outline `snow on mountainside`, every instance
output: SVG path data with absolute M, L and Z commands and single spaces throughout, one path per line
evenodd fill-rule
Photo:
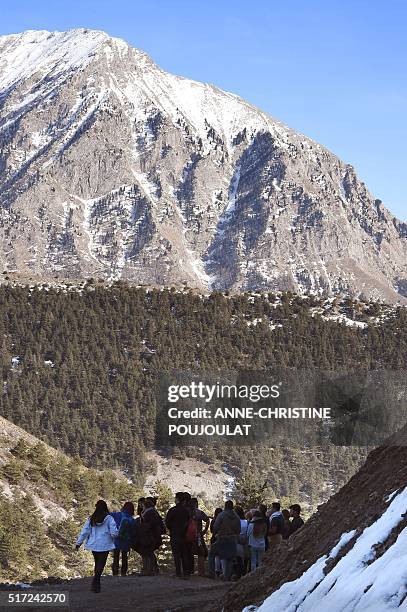
M 224 612 L 269 612 L 368 612 L 383 612 L 387 610 L 407 610 L 407 428 L 405 427 L 383 445 L 371 452 L 362 468 L 309 519 L 304 526 L 290 538 L 288 544 L 266 556 L 264 565 L 235 584 L 226 595 L 222 605 Z
M 146 54 L 102 32 L 82 29 L 63 32 L 32 31 L 0 38 L 0 258 L 4 270 L 44 278 L 121 278 L 152 285 L 180 285 L 184 283 L 199 289 L 293 289 L 300 292 L 349 293 L 393 300 L 404 300 L 407 295 L 407 226 L 394 218 L 357 178 L 353 169 L 317 143 L 293 131 L 236 96 L 212 86 L 172 75 L 160 69 Z
M 324 569 L 327 562 L 335 559 L 340 551 L 354 538 L 356 530 L 343 534 L 339 542 L 328 555 L 322 557 L 297 580 L 286 583 L 266 600 L 259 608 L 249 607 L 243 612 L 308 612 L 328 610 L 332 612 L 342 612 L 347 609 L 351 612 L 364 612 L 368 610 L 381 610 L 407 609 L 407 526 L 403 529 L 394 543 L 378 559 L 374 553 L 374 549 L 382 545 L 401 521 L 407 507 L 407 486 L 402 492 L 398 493 L 380 518 L 363 532 L 344 555 L 332 571 L 325 574 Z

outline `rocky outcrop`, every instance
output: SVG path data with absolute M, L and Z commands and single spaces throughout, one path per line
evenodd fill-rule
M 201 289 L 293 289 L 299 292 L 348 293 L 402 302 L 407 294 L 407 228 L 374 199 L 352 169 L 319 144 L 291 130 L 238 97 L 217 88 L 165 73 L 147 55 L 100 31 L 74 30 L 64 33 L 32 32 L 0 37 L 0 259 L 3 270 L 39 277 L 126 279 L 151 285 L 187 285 Z

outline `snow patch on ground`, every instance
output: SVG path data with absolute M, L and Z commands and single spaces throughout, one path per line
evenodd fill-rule
M 237 197 L 237 192 L 240 180 L 241 171 L 241 167 L 242 166 L 238 165 L 235 170 L 230 186 L 228 203 L 224 213 L 225 216 L 229 216 L 235 210 Z
M 331 315 L 321 316 L 321 318 L 325 320 L 329 320 L 337 322 L 342 323 L 349 327 L 358 327 L 362 329 L 366 328 L 368 324 L 367 323 L 367 322 L 358 321 L 351 319 L 345 315 L 343 314 L 339 314 L 337 315 Z
M 378 520 L 364 530 L 347 553 L 339 561 L 330 572 L 325 575 L 324 570 L 327 559 L 336 557 L 341 549 L 353 539 L 355 531 L 343 534 L 338 544 L 333 548 L 328 556 L 321 557 L 299 579 L 286 583 L 265 600 L 261 606 L 257 608 L 258 612 L 313 612 L 317 610 L 333 612 L 383 612 L 406 607 L 407 583 L 407 528 L 403 529 L 394 543 L 378 558 L 375 551 L 376 546 L 385 542 L 394 528 L 401 522 L 407 507 L 407 487 L 393 498 L 390 505 Z M 256 608 L 248 607 L 245 612 L 256 610 Z

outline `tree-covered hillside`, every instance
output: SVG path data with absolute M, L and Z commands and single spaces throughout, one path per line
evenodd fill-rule
M 78 458 L 70 458 L 27 435 L 0 417 L 0 582 L 7 580 L 33 580 L 51 576 L 68 577 L 88 574 L 92 566 L 90 556 L 82 551 L 76 553 L 74 546 L 81 524 L 92 511 L 96 500 L 100 497 L 107 499 L 112 509 L 119 509 L 126 499 L 136 500 L 141 492 L 124 478 L 110 470 L 99 471 L 86 468 Z
M 123 468 L 141 484 L 147 469 L 144 450 L 154 445 L 157 383 L 161 372 L 174 368 L 211 370 L 245 368 L 260 370 L 275 365 L 303 368 L 403 368 L 406 362 L 407 348 L 406 309 L 369 302 L 296 296 L 292 293 L 227 295 L 216 293 L 200 295 L 191 291 L 149 289 L 131 286 L 120 282 L 111 286 L 90 282 L 80 286 L 21 286 L 1 285 L 0 290 L 0 332 L 3 391 L 0 401 L 1 415 L 74 457 L 78 455 L 90 467 Z M 259 448 L 248 450 L 242 462 L 241 449 L 228 449 L 226 454 L 217 444 L 207 448 L 188 450 L 209 461 L 227 461 L 239 470 L 249 466 L 266 474 L 276 495 L 306 495 L 312 505 L 327 495 L 326 487 L 335 489 L 353 473 L 366 453 L 365 449 L 347 449 L 344 453 L 337 448 L 296 450 Z M 304 483 L 304 468 L 311 477 Z

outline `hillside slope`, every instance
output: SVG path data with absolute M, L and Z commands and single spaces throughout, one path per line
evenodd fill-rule
M 297 291 L 345 292 L 402 301 L 407 295 L 407 226 L 392 216 L 357 177 L 354 169 L 317 143 L 298 133 L 236 96 L 212 86 L 171 75 L 160 69 L 146 54 L 102 32 L 82 29 L 65 32 L 32 31 L 0 37 L 0 201 L 1 205 L 0 260 L 3 269 L 43 278 L 70 277 L 122 278 L 153 285 L 179 285 L 183 283 L 202 289 L 293 289 Z
M 73 546 L 81 523 L 88 516 L 98 496 L 110 501 L 115 509 L 127 499 L 137 499 L 139 491 L 124 478 L 110 471 L 97 471 L 86 468 L 79 460 L 70 458 L 52 448 L 0 416 L 0 582 L 22 580 L 29 581 L 54 576 L 67 578 L 89 574 L 91 567 L 89 556 L 82 552 L 76 553 Z
M 147 290 L 118 283 L 110 287 L 90 283 L 86 286 L 66 286 L 0 287 L 0 328 L 3 392 L 0 396 L 0 414 L 40 438 L 72 456 L 79 455 L 86 465 L 97 468 L 117 468 L 128 474 L 142 487 L 145 475 L 154 471 L 144 452 L 156 448 L 157 388 L 165 372 L 195 368 L 200 371 L 245 370 L 262 371 L 277 365 L 293 369 L 365 370 L 390 369 L 386 386 L 390 386 L 387 405 L 396 405 L 395 414 L 403 414 L 397 407 L 405 385 L 397 371 L 405 366 L 407 347 L 406 309 L 359 302 L 302 298 L 289 294 L 201 295 L 185 291 Z M 212 444 L 195 444 L 183 453 L 212 464 L 228 464 L 241 469 L 251 461 L 263 482 L 267 478 L 275 495 L 299 498 L 313 508 L 324 500 L 353 474 L 365 457 L 364 447 L 302 448 L 288 450 L 284 442 L 277 448 L 273 442 L 246 449 L 244 463 L 240 448 L 215 439 Z M 303 469 L 309 469 L 313 476 L 305 482 L 302 478 Z
M 360 471 L 326 503 L 321 506 L 317 512 L 277 555 L 268 557 L 264 565 L 232 587 L 223 603 L 225 612 L 240 612 L 244 606 L 265 601 L 260 607 L 253 606 L 245 609 L 262 612 L 309 612 L 313 610 L 320 612 L 360 612 L 370 610 L 384 611 L 407 609 L 407 427 L 385 445 L 372 451 Z

